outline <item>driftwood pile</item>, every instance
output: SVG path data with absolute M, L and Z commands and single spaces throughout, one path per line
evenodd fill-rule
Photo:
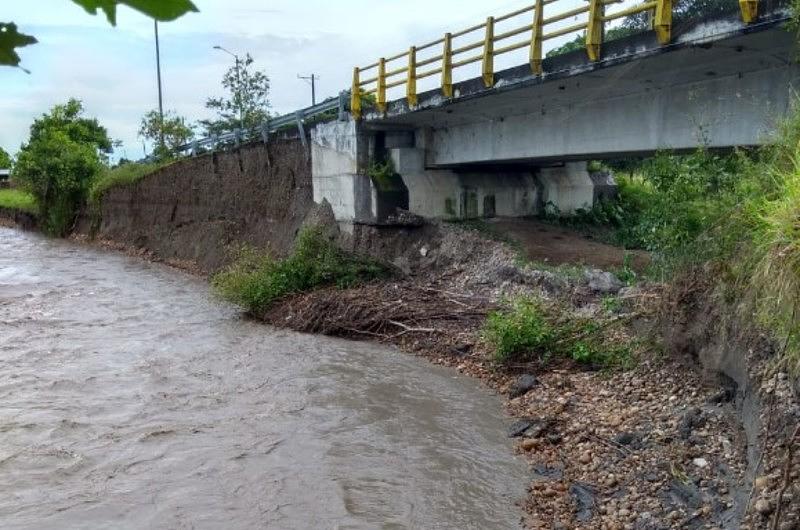
M 448 291 L 433 284 L 422 285 L 410 282 L 389 282 L 371 284 L 349 289 L 328 288 L 294 296 L 262 316 L 266 321 L 299 331 L 343 337 L 368 339 L 397 344 L 417 350 L 424 349 L 442 353 L 466 354 L 471 348 L 488 312 L 497 307 L 485 297 Z

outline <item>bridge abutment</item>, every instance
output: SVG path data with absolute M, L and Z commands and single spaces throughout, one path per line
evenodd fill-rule
M 387 133 L 363 128 L 357 121 L 319 124 L 312 133 L 312 177 L 315 202 L 326 200 L 331 204 L 337 221 L 344 223 L 379 224 L 385 223 L 397 207 L 427 218 L 454 220 L 487 217 L 523 217 L 541 214 L 548 204 L 561 214 L 569 214 L 580 208 L 591 207 L 599 195 L 597 179 L 590 175 L 584 162 L 568 162 L 558 167 L 539 168 L 514 166 L 468 166 L 451 169 L 429 168 L 426 163 L 426 130 Z M 403 183 L 387 181 L 386 177 L 370 177 L 370 168 L 387 159 Z

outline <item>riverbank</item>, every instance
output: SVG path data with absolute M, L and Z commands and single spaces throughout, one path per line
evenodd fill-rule
M 524 506 L 526 528 L 714 528 L 762 528 L 774 509 L 776 492 L 783 486 L 781 474 L 787 430 L 798 409 L 788 375 L 780 371 L 771 374 L 767 343 L 749 350 L 741 337 L 719 345 L 712 327 L 701 326 L 702 336 L 695 336 L 680 327 L 697 321 L 697 314 L 667 316 L 663 313 L 676 294 L 659 285 L 626 286 L 603 273 L 579 267 L 545 270 L 519 265 L 516 250 L 475 231 L 447 224 L 397 229 L 384 233 L 366 228 L 355 234 L 342 233 L 328 225 L 343 246 L 384 256 L 394 255 L 394 267 L 405 266 L 406 274 L 348 289 L 328 288 L 288 297 L 259 317 L 271 325 L 307 332 L 383 342 L 475 377 L 506 397 L 506 410 L 516 421 L 508 434 L 518 440 L 516 449 L 527 458 L 533 476 Z M 556 363 L 498 366 L 480 332 L 487 314 L 512 296 L 532 295 L 584 316 L 627 321 L 615 331 L 635 348 L 635 366 L 626 370 L 602 370 L 563 358 Z M 200 275 L 205 272 L 194 262 L 161 257 L 154 251 L 78 235 L 80 241 L 167 264 Z M 748 358 L 734 369 L 710 362 L 713 352 L 726 347 L 731 359 Z M 327 217 L 318 211 L 310 217 L 314 223 Z M 695 307 L 696 311 L 708 313 L 708 307 Z M 674 308 L 692 307 L 684 301 Z
M 76 239 L 208 276 L 230 262 L 231 250 L 244 244 L 285 257 L 303 226 L 320 226 L 330 241 L 348 253 L 386 264 L 393 276 L 344 289 L 330 287 L 288 296 L 255 316 L 275 327 L 385 343 L 478 378 L 506 398 L 506 409 L 516 421 L 511 432 L 533 475 L 524 509 L 527 528 L 764 528 L 772 519 L 785 483 L 786 450 L 800 411 L 790 375 L 775 362 L 780 347 L 759 334 L 708 280 L 719 272 L 703 271 L 668 285 L 630 282 L 622 251 L 555 226 L 543 239 L 571 242 L 560 255 L 584 258 L 586 263 L 556 266 L 520 260 L 521 241 L 499 241 L 493 234 L 448 223 L 426 223 L 414 218 L 393 226 L 354 225 L 342 231 L 329 208 L 312 202 L 308 163 L 298 142 L 268 147 L 252 146 L 237 152 L 209 155 L 161 169 L 138 181 L 107 190 L 97 211 L 79 221 Z M 556 321 L 597 322 L 606 339 L 625 350 L 621 362 L 609 367 L 563 355 L 543 362 L 498 363 L 482 331 L 488 315 L 520 296 L 543 303 Z M 793 497 L 783 508 L 780 524 L 798 519 L 798 497 Z M 512 222 L 530 240 L 548 226 Z M 789 483 L 798 478 L 798 464 L 788 466 Z M 532 253 L 545 261 L 541 244 Z M 622 266 L 611 273 L 594 267 Z

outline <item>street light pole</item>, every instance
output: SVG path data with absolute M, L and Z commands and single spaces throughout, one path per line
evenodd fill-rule
M 238 107 L 239 113 L 240 128 L 244 130 L 244 111 L 242 101 L 242 83 L 240 69 L 240 60 L 238 55 L 216 44 L 213 48 L 224 52 L 234 57 L 238 92 L 234 94 L 234 99 Z
M 297 75 L 298 79 L 301 79 L 310 82 L 312 95 L 312 106 L 316 105 L 315 87 L 315 83 L 318 78 L 313 72 L 310 76 L 305 76 Z
M 160 121 L 159 127 L 160 137 L 160 142 L 163 149 L 164 144 L 164 136 L 163 125 L 164 121 L 163 104 L 162 81 L 161 75 L 160 52 L 160 48 L 158 26 L 158 22 L 154 20 L 154 27 L 156 51 L 157 74 L 158 92 L 159 111 Z

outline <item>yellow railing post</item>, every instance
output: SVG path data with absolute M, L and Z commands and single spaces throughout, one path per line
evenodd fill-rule
M 356 119 L 360 119 L 362 114 L 360 82 L 360 71 L 358 67 L 354 67 L 353 82 L 351 92 L 351 115 Z
M 378 68 L 377 87 L 376 102 L 378 110 L 382 113 L 386 113 L 386 62 L 385 58 L 380 58 Z
M 494 17 L 487 17 L 483 51 L 482 70 L 482 76 L 485 87 L 490 89 L 494 84 Z
M 453 96 L 452 73 L 452 33 L 446 33 L 444 37 L 441 79 L 442 92 L 445 97 L 452 98 Z
M 544 16 L 543 18 L 544 0 L 538 0 L 535 6 L 534 18 L 532 26 L 532 33 L 530 51 L 530 64 L 532 72 L 537 75 L 542 74 L 542 46 L 543 24 Z
M 672 0 L 657 0 L 654 21 L 654 27 L 659 43 L 663 45 L 668 44 L 671 40 L 672 6 Z
M 599 60 L 600 56 L 603 37 L 603 26 L 604 4 L 603 0 L 589 0 L 590 4 L 589 13 L 589 18 L 586 33 L 586 49 L 590 60 L 595 61 Z
M 740 7 L 743 21 L 748 24 L 753 22 L 757 20 L 758 16 L 758 0 L 739 0 Z
M 409 107 L 413 107 L 417 105 L 417 88 L 416 65 L 416 47 L 412 46 L 409 51 L 408 58 L 407 94 L 407 100 Z

